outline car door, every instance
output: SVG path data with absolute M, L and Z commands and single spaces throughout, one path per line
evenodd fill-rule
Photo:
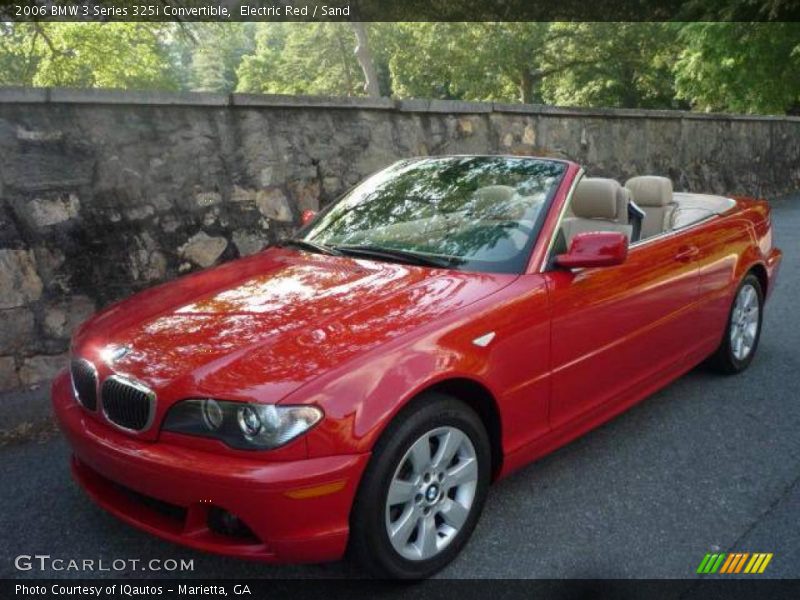
M 681 369 L 685 360 L 687 341 L 692 335 L 697 293 L 696 251 L 687 232 L 670 234 L 636 243 L 630 248 L 627 259 L 622 265 L 573 270 L 554 268 L 545 273 L 551 309 L 551 386 L 550 427 L 557 428 L 593 408 L 657 386 Z
M 745 224 L 738 219 L 712 219 L 695 227 L 695 239 L 698 250 L 697 260 L 698 270 L 698 327 L 695 333 L 695 343 L 693 351 L 696 361 L 712 353 L 717 348 L 726 329 L 734 291 L 737 283 L 735 279 L 738 261 L 752 242 Z

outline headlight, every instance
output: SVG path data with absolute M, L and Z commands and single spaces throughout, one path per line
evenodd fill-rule
M 323 417 L 323 411 L 317 407 L 304 405 L 292 406 L 224 401 L 212 399 L 193 399 L 179 402 L 170 409 L 164 422 L 163 430 L 217 439 L 234 448 L 251 450 L 256 449 L 272 449 L 283 445 L 309 430 Z

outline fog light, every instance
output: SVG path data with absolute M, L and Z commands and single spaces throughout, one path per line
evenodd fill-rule
M 216 533 L 239 538 L 243 540 L 254 541 L 258 539 L 255 535 L 243 521 L 234 514 L 213 505 L 209 510 L 207 519 L 207 523 L 210 530 Z
M 241 429 L 245 436 L 250 437 L 256 436 L 261 430 L 262 424 L 258 414 L 254 408 L 248 405 L 246 405 L 238 410 L 238 422 Z

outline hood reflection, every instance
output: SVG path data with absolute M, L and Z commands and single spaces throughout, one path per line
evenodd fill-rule
M 160 388 L 175 383 L 189 385 L 199 394 L 216 395 L 234 399 L 279 399 L 298 385 L 362 353 L 491 293 L 510 282 L 514 277 L 416 267 L 400 264 L 307 254 L 291 250 L 273 249 L 242 261 L 238 274 L 230 264 L 193 276 L 193 287 L 180 280 L 132 298 L 101 314 L 87 324 L 75 341 L 96 339 L 96 327 L 105 329 L 104 343 L 127 344 L 133 349 L 113 367 Z

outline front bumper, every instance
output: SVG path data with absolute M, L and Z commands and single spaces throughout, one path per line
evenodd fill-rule
M 52 385 L 52 403 L 60 426 L 73 450 L 72 468 L 75 479 L 98 504 L 126 522 L 165 539 L 201 550 L 269 562 L 319 562 L 338 559 L 343 555 L 347 543 L 350 509 L 369 454 L 334 456 L 295 461 L 267 462 L 260 453 L 250 457 L 221 455 L 162 441 L 152 442 L 135 439 L 92 418 L 73 398 L 68 373 L 62 371 Z M 221 509 L 238 517 L 253 534 L 243 537 L 219 533 L 208 517 Z

